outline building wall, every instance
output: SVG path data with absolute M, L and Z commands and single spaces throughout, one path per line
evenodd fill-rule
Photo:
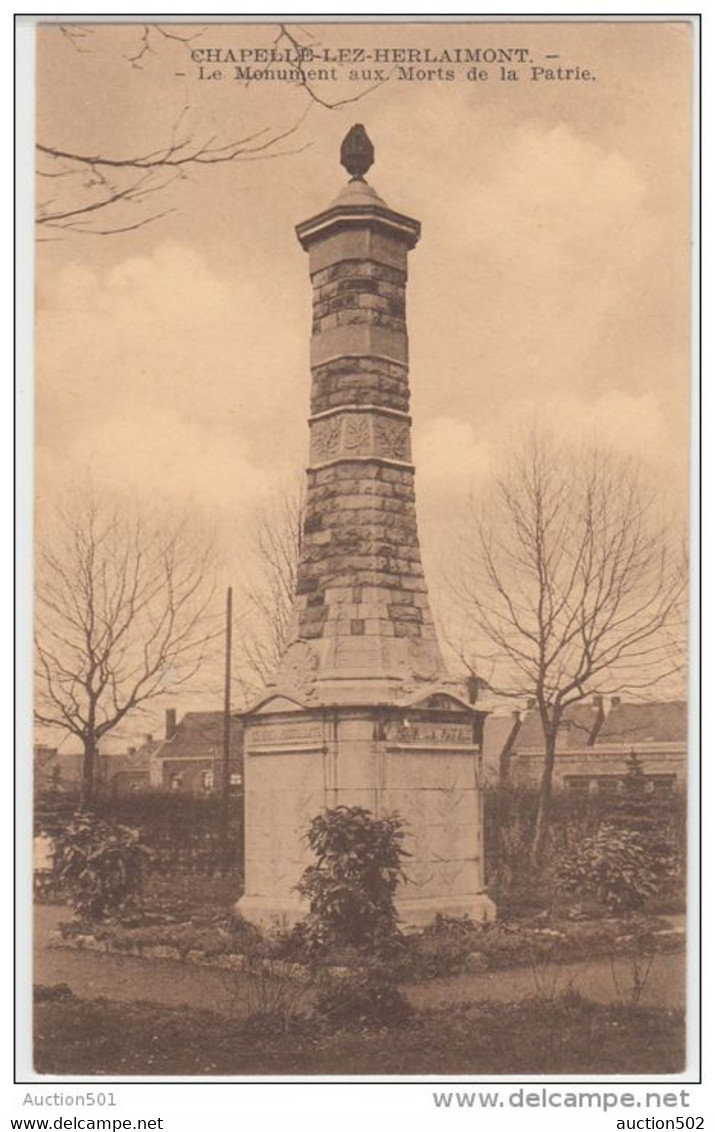
M 220 789 L 223 763 L 223 716 L 221 712 L 187 713 L 151 759 L 149 771 L 151 784 L 154 788 L 201 794 Z M 240 786 L 243 767 L 243 727 L 239 721 L 234 720 L 231 727 L 229 759 L 230 770 L 235 788 Z
M 633 753 L 638 757 L 646 778 L 650 779 L 654 789 L 667 789 L 683 785 L 687 775 L 687 749 L 683 743 L 663 744 L 602 745 L 578 750 L 557 752 L 554 774 L 554 784 L 557 789 L 565 788 L 585 792 L 618 787 L 618 781 L 626 775 L 626 759 Z M 543 765 L 543 751 L 521 751 L 511 756 L 512 780 L 516 785 L 529 786 L 538 785 Z
M 220 758 L 197 757 L 176 759 L 168 758 L 162 760 L 160 787 L 167 791 L 179 790 L 184 793 L 202 794 L 220 790 L 222 781 L 222 766 Z M 231 784 L 234 789 L 240 788 L 242 781 L 242 764 L 234 759 L 230 761 Z

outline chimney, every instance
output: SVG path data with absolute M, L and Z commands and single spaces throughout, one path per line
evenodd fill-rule
M 605 721 L 606 715 L 604 708 L 602 695 L 597 694 L 593 696 L 594 717 L 587 740 L 586 746 L 590 747 L 594 746 Z
M 472 672 L 466 679 L 466 685 L 468 700 L 470 704 L 474 704 L 477 702 L 479 694 L 479 686 L 480 682 L 478 676 Z
M 145 743 L 150 744 L 153 742 L 153 734 L 151 733 L 146 733 L 145 736 Z
M 612 696 L 610 703 L 611 709 L 619 708 L 621 704 L 621 696 Z
M 165 738 L 167 741 L 172 739 L 177 730 L 176 713 L 176 709 L 172 708 L 166 710 L 165 717 Z
M 133 756 L 136 752 L 136 747 L 132 746 L 128 746 L 128 754 L 129 756 Z
M 521 727 L 521 712 L 518 710 L 512 710 L 512 726 L 500 753 L 499 760 L 499 783 L 500 789 L 505 789 L 511 783 L 511 760 L 514 749 Z

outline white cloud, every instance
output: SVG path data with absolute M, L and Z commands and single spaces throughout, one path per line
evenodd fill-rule
M 73 261 L 45 286 L 38 336 L 38 473 L 41 495 L 53 482 L 75 478 L 90 466 L 95 481 L 160 497 L 180 496 L 199 505 L 240 508 L 269 490 L 269 482 L 285 474 L 303 440 L 307 377 L 302 388 L 285 362 L 286 340 L 275 335 L 274 315 L 259 277 L 219 274 L 201 254 L 175 241 L 157 246 L 149 255 L 128 257 L 103 272 Z M 290 310 L 282 314 L 284 334 L 308 337 Z
M 685 452 L 673 443 L 671 425 L 661 401 L 654 393 L 632 394 L 618 390 L 609 390 L 601 394 L 514 397 L 503 401 L 487 419 L 461 420 L 446 415 L 437 417 L 415 429 L 413 448 L 418 477 L 418 491 L 421 510 L 436 522 L 444 522 L 443 510 L 446 499 L 457 506 L 474 491 L 479 492 L 486 484 L 502 458 L 517 450 L 531 429 L 544 429 L 557 440 L 585 447 L 604 446 L 624 456 L 633 456 L 664 491 L 681 491 L 684 486 L 680 479 L 685 473 Z
M 555 390 L 590 393 L 607 383 L 631 391 L 672 386 L 674 375 L 669 365 L 674 328 L 685 342 L 689 330 L 681 308 L 672 305 L 679 281 L 670 293 L 662 270 L 666 248 L 677 274 L 685 251 L 680 232 L 677 245 L 663 219 L 649 207 L 648 183 L 626 153 L 612 151 L 582 137 L 564 123 L 547 129 L 531 121 L 511 128 L 487 154 L 477 148 L 463 154 L 461 176 L 451 181 L 445 206 L 436 210 L 433 202 L 444 198 L 443 171 L 439 165 L 420 183 L 422 216 L 427 218 L 422 243 L 415 253 L 410 314 L 414 357 L 429 375 L 441 373 L 431 395 L 451 398 L 450 415 L 460 415 L 476 388 L 480 411 L 491 413 L 506 392 L 547 397 Z M 441 279 L 442 299 L 435 300 L 435 279 Z
M 436 494 L 446 491 L 459 494 L 459 488 L 481 481 L 489 471 L 491 459 L 491 445 L 486 439 L 478 440 L 472 423 L 440 415 L 415 431 L 413 443 L 414 459 L 418 470 L 420 493 Z
M 147 496 L 167 502 L 173 501 L 188 508 L 225 507 L 240 511 L 255 504 L 270 493 L 280 469 L 272 469 L 271 474 L 257 466 L 247 457 L 242 440 L 213 435 L 171 409 L 160 413 L 148 413 L 139 418 L 114 417 L 91 432 L 84 432 L 67 454 L 65 468 L 69 477 L 82 468 L 91 471 L 93 480 L 116 490 L 124 490 L 141 498 Z

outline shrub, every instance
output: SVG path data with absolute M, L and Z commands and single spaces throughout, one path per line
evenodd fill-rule
M 657 860 L 653 857 L 637 832 L 604 824 L 594 836 L 586 839 L 573 856 L 565 861 L 560 870 L 560 880 L 566 891 L 590 891 L 612 912 L 640 909 L 650 897 L 656 894 L 665 877 Z
M 496 900 L 501 916 L 520 916 L 551 908 L 563 888 L 563 863 L 580 854 L 584 845 L 593 843 L 603 825 L 630 828 L 648 826 L 652 852 L 654 842 L 660 841 L 668 862 L 668 876 L 662 876 L 657 895 L 648 899 L 651 908 L 657 900 L 661 912 L 682 910 L 687 846 L 686 802 L 683 790 L 662 796 L 647 793 L 644 775 L 630 771 L 632 760 L 628 760 L 628 772 L 624 780 L 623 792 L 615 796 L 604 793 L 583 795 L 559 789 L 553 795 L 549 842 L 543 867 L 537 876 L 530 868 L 529 851 L 538 798 L 537 787 L 514 785 L 488 787 L 485 793 L 485 857 L 488 889 Z M 578 900 L 594 899 L 594 906 L 589 912 L 596 914 L 605 907 L 581 889 Z
M 318 996 L 315 1009 L 332 1026 L 339 1029 L 378 1029 L 384 1027 L 404 1025 L 412 1014 L 412 1008 L 392 980 L 376 975 L 363 974 L 330 983 Z
M 406 939 L 406 955 L 401 957 L 399 962 L 403 969 L 409 969 L 414 978 L 430 978 L 442 976 L 463 968 L 469 955 L 480 948 L 485 935 L 483 927 L 466 916 L 459 918 L 438 914 L 433 921 L 420 932 L 412 934 Z
M 33 988 L 33 999 L 35 1003 L 52 1002 L 65 1002 L 75 997 L 73 992 L 67 983 L 62 982 L 48 985 L 36 984 Z
M 151 872 L 175 878 L 177 872 L 207 876 L 213 876 L 220 871 L 222 860 L 222 804 L 219 792 L 203 795 L 147 789 L 125 794 L 113 794 L 100 785 L 92 806 L 93 813 L 102 820 L 139 829 L 142 843 L 152 850 Z M 74 790 L 55 799 L 48 791 L 38 791 L 35 798 L 35 814 L 55 837 L 72 818 L 79 807 L 79 793 Z M 232 796 L 229 811 L 229 845 L 231 870 L 241 872 L 243 865 L 243 815 L 242 796 Z
M 645 780 L 639 760 L 633 753 L 628 759 L 622 794 L 617 800 L 608 821 L 604 822 L 593 836 L 587 837 L 572 855 L 560 866 L 559 877 L 564 887 L 571 891 L 590 890 L 611 911 L 631 911 L 641 909 L 647 901 L 672 882 L 676 875 L 677 865 L 673 836 L 652 805 L 645 788 Z
M 258 957 L 266 954 L 270 949 L 264 932 L 254 924 L 237 915 L 233 915 L 229 922 L 229 929 L 232 947 L 237 953 L 252 957 Z
M 401 860 L 406 854 L 401 844 L 404 836 L 402 820 L 396 815 L 378 818 L 362 807 L 339 806 L 315 816 L 307 833 L 308 842 L 318 861 L 306 869 L 297 887 L 298 891 L 310 901 L 310 911 L 304 930 L 305 941 L 312 950 L 324 950 L 330 947 L 354 946 L 367 949 L 384 948 L 399 936 L 393 896 L 402 875 Z
M 90 814 L 77 814 L 56 839 L 58 880 L 69 895 L 72 906 L 79 915 L 92 919 L 119 912 L 136 905 L 141 890 L 143 867 L 149 852 L 141 844 L 136 830 L 101 820 Z
M 289 975 L 279 975 L 267 968 L 257 957 L 245 970 L 235 985 L 234 1010 L 247 1013 L 241 1027 L 244 1036 L 254 1039 L 270 1039 L 292 1034 L 296 1035 L 314 1033 L 317 1022 L 303 1010 L 309 992 L 306 984 L 297 981 Z

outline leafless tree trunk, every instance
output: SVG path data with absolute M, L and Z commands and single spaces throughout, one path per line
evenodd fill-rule
M 668 677 L 682 670 L 682 654 L 672 657 L 673 634 L 682 634 L 687 577 L 680 538 L 658 514 L 657 500 L 634 464 L 600 450 L 570 450 L 535 432 L 520 453 L 486 490 L 487 505 L 472 510 L 462 536 L 454 589 L 470 640 L 471 664 L 478 663 L 495 691 L 519 698 L 533 697 L 540 717 L 544 742 L 544 755 L 531 857 L 534 868 L 541 865 L 548 835 L 558 731 L 568 707 L 593 693 L 649 694 Z
M 209 545 L 197 546 L 184 522 L 169 525 L 139 514 L 131 515 L 91 492 L 75 496 L 72 505 L 59 507 L 51 530 L 39 541 L 37 553 L 35 634 L 36 722 L 77 738 L 83 746 L 83 803 L 90 804 L 95 791 L 100 742 L 129 714 L 156 697 L 186 687 L 198 671 L 219 628 L 211 608 L 213 593 L 213 551 Z

